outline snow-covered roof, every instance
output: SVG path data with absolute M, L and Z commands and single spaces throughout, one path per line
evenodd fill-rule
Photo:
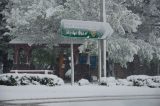
M 47 44 L 50 42 L 46 39 L 42 39 L 41 37 L 35 37 L 32 35 L 33 36 L 21 35 L 23 36 L 19 36 L 9 42 L 11 44 L 27 44 L 31 46 L 31 45 L 36 44 L 36 45 L 43 44 Z M 85 39 L 71 38 L 65 38 L 59 35 L 53 35 L 55 36 L 53 40 L 52 38 L 52 43 L 56 44 L 54 45 L 61 44 L 71 44 L 71 42 L 74 44 L 81 44 L 85 42 Z
M 68 20 L 64 19 L 61 21 L 61 25 L 63 28 L 74 29 L 79 29 L 83 30 L 82 29 L 86 30 L 95 31 L 103 33 L 102 39 L 107 38 L 105 37 L 111 36 L 111 35 L 113 32 L 113 30 L 109 23 L 100 22 L 90 21 L 73 20 Z
M 10 41 L 9 44 L 26 44 L 33 45 L 31 44 L 32 42 L 30 40 L 26 40 L 25 38 L 25 40 L 20 38 L 21 37 L 16 37 L 16 38 Z
M 55 37 L 52 39 L 51 39 L 48 37 L 47 39 L 43 38 L 47 36 L 35 34 L 29 35 L 31 34 L 25 34 L 23 35 L 17 35 L 19 36 L 9 42 L 11 44 L 27 44 L 31 46 L 31 45 L 36 44 L 36 45 L 39 44 L 46 44 L 50 41 L 48 41 L 49 39 L 52 43 L 57 44 L 71 44 L 71 42 L 74 44 L 83 44 L 86 40 L 87 39 L 81 38 L 77 38 L 63 37 L 60 35 L 55 35 L 57 34 L 52 35 Z M 90 21 L 71 20 L 67 20 L 65 19 L 61 21 L 61 25 L 65 28 L 69 28 L 82 29 L 91 31 L 95 31 L 100 32 L 104 35 L 101 38 L 103 39 L 109 36 L 113 33 L 113 29 L 111 27 L 109 23 L 98 22 Z
M 31 36 L 27 35 L 20 35 L 18 36 L 14 39 L 9 42 L 9 44 L 27 44 L 31 46 L 31 45 L 36 44 L 47 44 L 47 40 L 42 39 L 41 37 L 37 37 L 37 35 L 29 35 Z

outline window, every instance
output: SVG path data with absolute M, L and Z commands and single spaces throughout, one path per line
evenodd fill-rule
M 87 55 L 83 54 L 79 54 L 79 64 L 86 64 L 87 62 Z
M 97 56 L 90 56 L 90 68 L 92 69 L 96 69 L 97 65 Z
M 92 69 L 96 69 L 97 65 L 97 58 L 98 60 L 97 56 L 90 56 L 90 58 L 89 63 L 90 61 L 89 65 L 90 63 L 90 68 Z M 79 56 L 79 64 L 87 64 L 88 56 L 89 55 L 81 54 Z

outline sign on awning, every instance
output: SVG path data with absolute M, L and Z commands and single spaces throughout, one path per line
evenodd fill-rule
M 97 22 L 92 21 L 88 21 L 72 20 L 67 20 L 65 19 L 61 21 L 61 35 L 66 36 L 64 37 L 80 38 L 96 38 L 103 39 L 109 36 L 111 36 L 112 32 L 113 34 L 113 29 L 111 27 L 109 23 Z

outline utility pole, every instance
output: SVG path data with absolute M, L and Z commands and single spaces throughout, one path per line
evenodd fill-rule
M 103 72 L 105 78 L 106 76 L 106 39 L 103 39 Z M 106 13 L 105 4 L 105 0 L 103 0 L 103 22 L 106 23 Z
M 98 68 L 99 72 L 99 81 L 100 79 L 102 75 L 101 76 L 102 72 L 101 74 L 102 70 L 103 67 L 103 77 L 106 77 L 106 39 L 99 39 L 98 42 L 98 47 L 99 61 L 99 70 Z M 103 21 L 101 22 L 106 23 L 106 13 L 105 4 L 105 0 L 101 0 L 100 3 L 100 21 Z M 103 59 L 102 57 L 103 54 Z
M 73 51 L 74 53 L 73 48 L 73 41 L 71 39 L 71 85 L 74 85 L 74 58 Z
M 98 72 L 99 76 L 98 74 L 99 80 L 100 82 L 102 75 L 102 42 L 101 44 L 102 40 L 103 39 L 98 39 Z M 100 0 L 100 21 L 103 21 L 103 0 Z
M 101 64 L 102 66 L 102 57 L 101 53 L 102 55 L 101 48 L 101 39 L 98 39 L 98 72 L 99 82 L 101 80 L 101 76 L 102 72 L 101 74 L 102 69 Z

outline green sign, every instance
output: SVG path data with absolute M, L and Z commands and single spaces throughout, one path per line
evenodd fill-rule
M 68 28 L 61 28 L 61 34 L 66 37 L 70 37 L 81 38 L 101 38 L 101 37 L 103 34 L 97 31 L 86 30 L 84 29 Z
M 99 39 L 97 38 L 103 39 L 107 37 L 107 36 L 111 36 L 112 32 L 113 34 L 113 29 L 111 27 L 108 23 L 100 22 L 89 21 L 73 20 L 68 20 L 64 19 L 62 20 L 61 21 L 61 25 L 60 29 L 61 31 L 61 35 L 66 36 L 64 37 L 80 38 L 94 38 Z

